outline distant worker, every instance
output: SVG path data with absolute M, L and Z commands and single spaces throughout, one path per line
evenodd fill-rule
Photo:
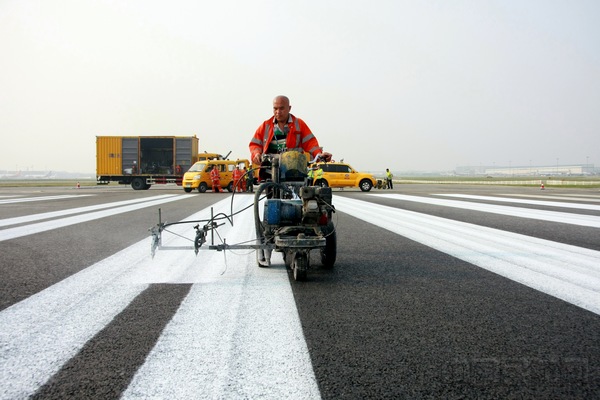
M 241 184 L 242 190 L 243 192 L 247 192 L 247 177 L 248 171 L 245 165 L 244 166 L 242 171 Z
M 289 98 L 281 95 L 274 98 L 273 103 L 273 118 L 269 118 L 260 125 L 256 131 L 249 145 L 252 164 L 261 165 L 263 154 L 277 154 L 288 150 L 297 149 L 309 153 L 313 160 L 318 154 L 323 161 L 328 161 L 332 158 L 330 153 L 323 152 L 317 139 L 303 120 L 290 114 L 291 107 Z
M 326 186 L 325 181 L 323 177 L 324 172 L 321 165 L 318 165 L 316 169 L 314 171 L 314 186 Z
M 247 171 L 246 176 L 246 182 L 245 191 L 252 193 L 253 193 L 254 177 L 254 170 L 251 168 Z
M 387 189 L 393 189 L 393 183 L 392 178 L 393 180 L 393 174 L 388 170 L 390 169 L 386 169 L 386 173 Z
M 307 186 L 313 186 L 314 180 L 315 170 L 318 168 L 316 167 L 318 166 L 314 165 L 308 170 L 307 177 Z
M 218 167 L 219 166 L 214 165 L 210 172 L 210 175 L 212 183 L 212 191 L 215 192 L 223 192 L 223 189 L 221 188 L 220 179 L 220 173 Z
M 236 166 L 232 174 L 234 188 L 234 192 L 241 192 L 242 190 L 242 184 L 241 179 L 243 174 L 239 167 L 240 166 Z

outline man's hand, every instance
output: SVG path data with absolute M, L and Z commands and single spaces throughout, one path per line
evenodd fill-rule
M 262 154 L 258 153 L 255 153 L 252 159 L 252 163 L 255 164 L 260 165 L 262 160 Z
M 333 155 L 327 152 L 321 152 L 323 153 L 319 154 L 320 158 L 324 161 L 327 162 L 331 161 Z

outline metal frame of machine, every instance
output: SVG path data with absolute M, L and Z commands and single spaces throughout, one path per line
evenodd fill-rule
M 307 186 L 307 170 L 308 160 L 302 151 L 291 150 L 278 154 L 266 154 L 260 168 L 261 183 L 255 193 L 253 205 L 256 236 L 256 244 L 227 244 L 224 238 L 221 243 L 215 245 L 214 232 L 227 221 L 231 223 L 234 215 L 244 211 L 249 207 L 228 215 L 220 213 L 207 220 L 166 223 L 162 222 L 160 211 L 158 224 L 150 229 L 152 238 L 151 250 L 153 257 L 157 249 L 194 249 L 197 255 L 207 240 L 208 231 L 211 231 L 211 244 L 203 249 L 221 251 L 239 249 L 255 249 L 258 267 L 269 267 L 271 263 L 271 255 L 273 251 L 282 252 L 286 267 L 292 269 L 294 280 L 299 281 L 305 280 L 310 266 L 310 251 L 319 250 L 323 266 L 328 269 L 333 268 L 336 260 L 337 246 L 337 236 L 332 217 L 335 209 L 332 203 L 332 193 L 329 187 Z M 193 247 L 170 247 L 162 246 L 162 233 L 169 225 L 195 223 L 196 234 Z M 264 210 L 262 219 L 259 212 L 260 202 L 264 200 Z

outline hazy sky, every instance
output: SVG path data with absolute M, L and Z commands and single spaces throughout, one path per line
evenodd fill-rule
M 362 170 L 450 170 L 463 165 L 551 165 L 600 161 L 600 0 L 474 0 L 470 1 L 332 0 L 273 1 L 269 0 L 154 1 L 148 0 L 0 0 L 0 169 L 95 172 L 95 135 L 154 135 L 199 136 L 201 151 L 228 153 L 240 158 L 248 157 L 248 142 L 260 123 L 272 115 L 272 98 L 283 93 L 291 98 L 292 112 L 306 121 L 326 151 Z

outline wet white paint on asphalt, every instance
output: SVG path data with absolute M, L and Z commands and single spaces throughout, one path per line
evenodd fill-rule
M 600 315 L 600 252 L 583 248 L 504 231 L 381 205 L 336 196 L 334 202 L 336 209 L 372 224 L 384 228 L 430 247 L 538 290 Z M 477 204 L 465 202 L 464 208 L 470 209 Z M 398 200 L 406 200 L 406 196 L 398 195 Z M 386 195 L 385 197 L 393 198 L 397 195 Z

